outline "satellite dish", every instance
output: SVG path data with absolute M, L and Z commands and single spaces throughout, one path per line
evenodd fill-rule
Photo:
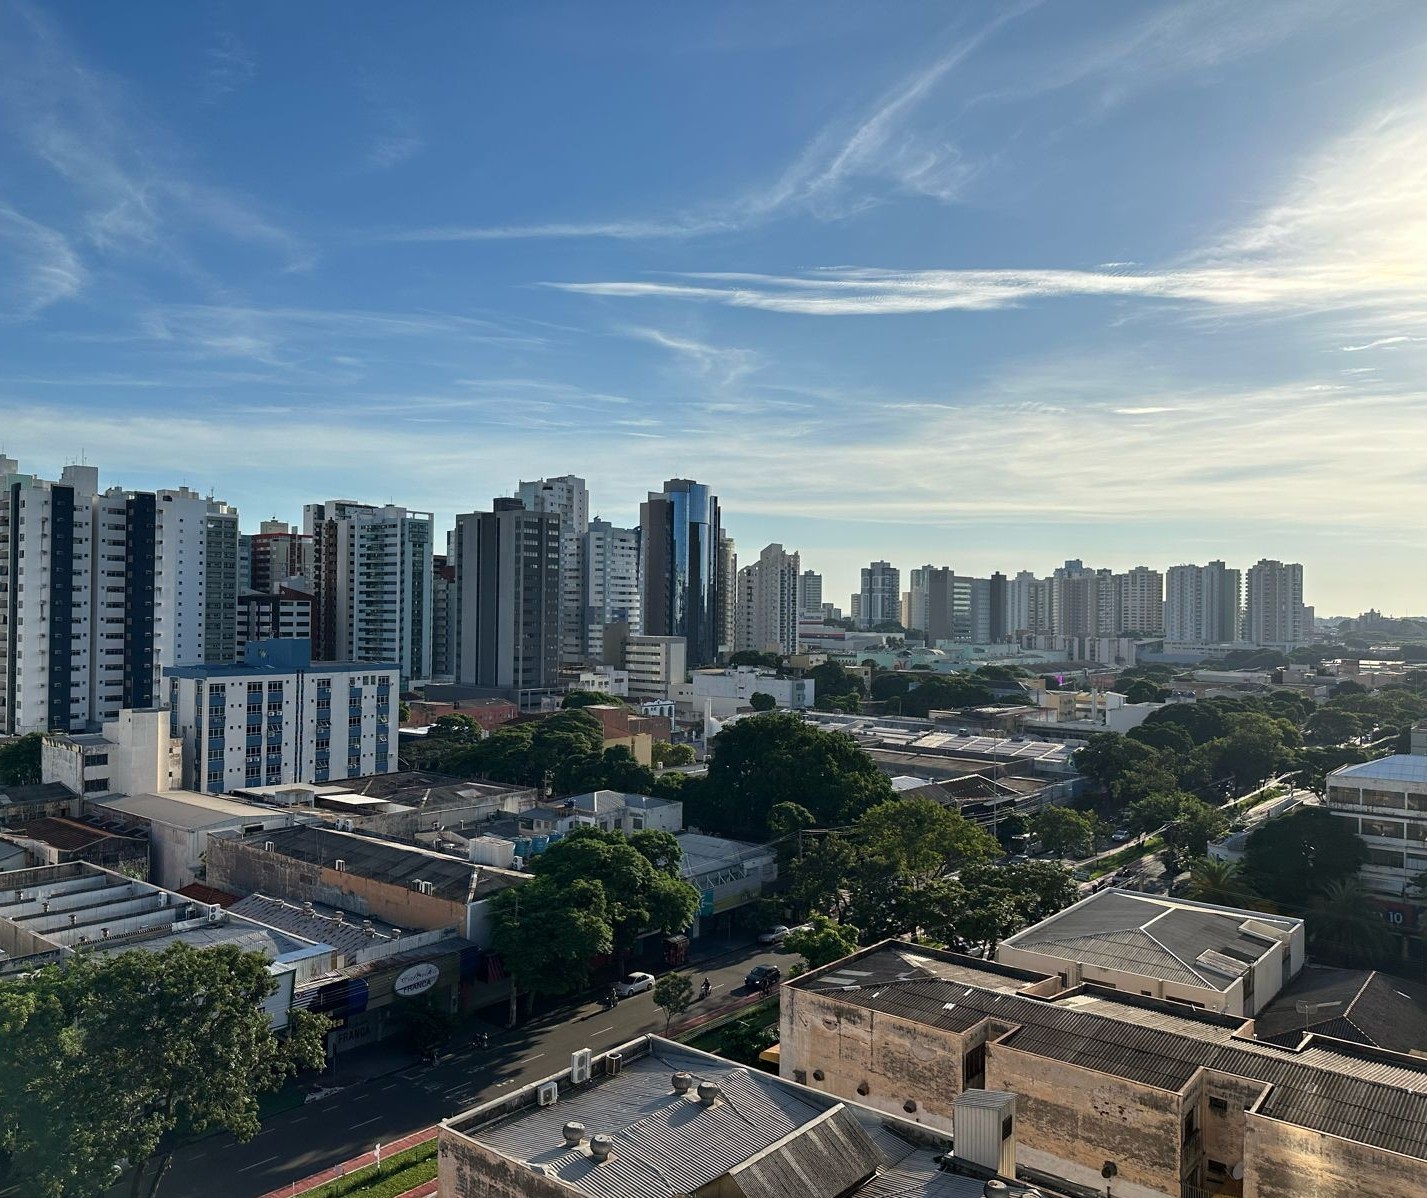
M 1232 1167 L 1231 1176 L 1235 1181 L 1241 1181 L 1244 1176 L 1244 1164 L 1241 1161 Z

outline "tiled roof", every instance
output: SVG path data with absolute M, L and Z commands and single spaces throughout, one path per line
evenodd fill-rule
M 15 834 L 34 840 L 40 841 L 62 851 L 80 849 L 118 835 L 113 831 L 58 817 L 41 817 L 12 830 Z

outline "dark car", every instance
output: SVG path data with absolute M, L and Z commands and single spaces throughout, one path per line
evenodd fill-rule
M 779 966 L 770 964 L 763 964 L 755 967 L 745 976 L 745 983 L 749 988 L 767 990 L 781 981 L 781 970 Z

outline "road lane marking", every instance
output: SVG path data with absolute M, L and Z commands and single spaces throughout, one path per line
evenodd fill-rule
M 272 1162 L 277 1160 L 279 1156 L 275 1155 L 253 1163 L 238 1169 L 237 1172 L 244 1172 Z
M 545 1056 L 546 1054 L 542 1052 L 522 1059 L 520 1063 L 522 1064 L 539 1059 Z
M 615 1030 L 615 1026 L 611 1024 L 611 1026 L 597 1031 L 592 1034 L 594 1035 L 601 1035 L 607 1032 Z
M 380 1115 L 351 1126 L 351 1130 L 355 1130 L 361 1127 L 380 1121 L 380 1120 L 385 1117 Z

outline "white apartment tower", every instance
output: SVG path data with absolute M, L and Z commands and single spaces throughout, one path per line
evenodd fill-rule
M 391 505 L 378 507 L 349 500 L 333 500 L 304 507 L 304 534 L 313 537 L 314 607 L 314 658 L 323 661 L 394 661 L 400 664 L 403 686 L 428 677 L 431 671 L 431 591 L 433 536 L 433 515 Z
M 870 629 L 887 622 L 900 623 L 901 610 L 900 571 L 886 561 L 874 561 L 869 566 L 862 569 L 857 616 L 858 623 L 862 628 Z
M 642 632 L 642 586 L 640 529 L 618 528 L 601 519 L 591 520 L 581 542 L 580 569 L 582 591 L 579 627 L 583 635 L 582 652 L 586 661 L 603 661 L 605 627 L 612 624 L 628 624 L 629 634 L 638 635 Z
M 1240 570 L 1227 568 L 1223 561 L 1217 560 L 1204 565 L 1181 565 L 1170 567 L 1166 573 L 1165 636 L 1167 641 L 1216 644 L 1238 642 L 1242 634 L 1242 578 Z
M 236 510 L 186 489 L 151 492 L 98 489 L 98 470 L 87 466 L 66 466 L 58 483 L 18 473 L 18 462 L 0 459 L 0 731 L 82 730 L 116 718 L 120 710 L 155 706 L 164 666 L 232 660 L 236 636 L 238 530 Z
M 1164 617 L 1164 581 L 1162 573 L 1145 566 L 1138 566 L 1125 573 L 1114 576 L 1117 607 L 1116 627 L 1107 631 L 1112 635 L 1138 634 L 1150 636 L 1162 634 Z
M 578 665 L 587 660 L 587 644 L 582 618 L 584 603 L 581 564 L 581 552 L 585 535 L 590 525 L 588 494 L 585 481 L 577 476 L 568 475 L 547 479 L 520 482 L 516 495 L 527 510 L 557 514 L 560 524 L 560 610 L 559 657 L 562 665 Z
M 817 614 L 821 617 L 823 606 L 823 581 L 821 575 L 811 570 L 806 570 L 799 576 L 798 613 Z
M 1254 645 L 1290 648 L 1305 643 L 1303 592 L 1303 569 L 1301 564 L 1285 564 L 1274 560 L 1262 559 L 1247 571 L 1245 611 L 1245 638 Z
M 1005 588 L 1005 628 L 1010 634 L 1022 633 L 1037 634 L 1050 632 L 1051 580 L 1038 578 L 1031 571 L 1021 571 L 1013 578 L 1007 580 Z
M 787 553 L 781 544 L 766 545 L 756 561 L 738 571 L 735 649 L 788 654 L 796 653 L 799 609 L 800 556 L 797 552 Z

